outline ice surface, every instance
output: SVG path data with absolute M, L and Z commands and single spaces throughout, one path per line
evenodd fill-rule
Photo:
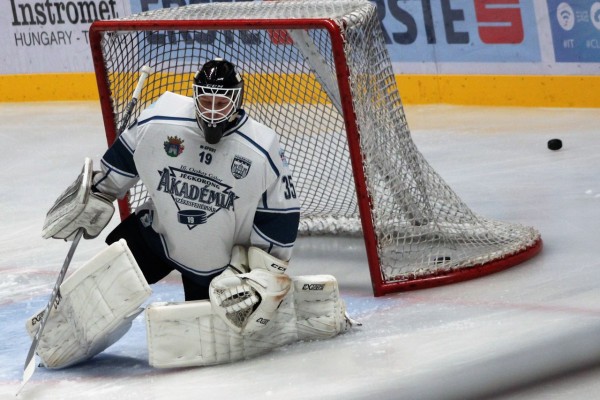
M 143 316 L 135 320 L 132 330 L 118 343 L 88 362 L 66 370 L 50 371 L 39 367 L 19 398 L 26 399 L 402 399 L 600 399 L 600 262 L 596 252 L 600 241 L 600 113 L 595 109 L 497 108 L 435 105 L 405 107 L 415 142 L 431 164 L 475 212 L 495 219 L 519 222 L 539 228 L 545 245 L 540 255 L 522 265 L 482 278 L 449 286 L 373 298 L 362 240 L 355 238 L 300 238 L 290 270 L 295 274 L 330 273 L 338 278 L 351 315 L 363 323 L 362 327 L 329 341 L 296 343 L 251 360 L 216 367 L 161 370 L 148 367 Z M 2 143 L 0 185 L 0 399 L 14 398 L 22 377 L 24 360 L 30 343 L 23 326 L 26 318 L 45 306 L 69 246 L 65 242 L 41 239 L 40 233 L 46 210 L 79 173 L 85 156 L 98 160 L 106 147 L 99 106 L 94 102 L 57 102 L 28 104 L 0 104 L 0 136 Z M 154 286 L 151 301 L 183 300 L 177 275 L 170 275 L 167 280 Z M 98 240 L 81 242 L 73 260 L 73 269 L 102 249 L 105 232 Z M 564 141 L 560 151 L 548 151 L 547 140 L 558 137 Z M 106 232 L 117 224 L 116 216 Z

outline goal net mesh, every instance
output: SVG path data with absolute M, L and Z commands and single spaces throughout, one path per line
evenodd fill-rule
M 386 284 L 398 284 L 396 290 L 418 287 L 419 283 L 496 262 L 541 246 L 540 234 L 533 228 L 484 218 L 472 212 L 426 161 L 413 143 L 375 7 L 370 2 L 341 0 L 313 1 L 286 1 L 201 4 L 146 12 L 98 25 L 100 51 L 94 54 L 97 72 L 106 80 L 102 102 L 110 108 L 108 135 L 111 142 L 136 85 L 140 68 L 149 64 L 153 70 L 131 120 L 166 91 L 192 96 L 192 76 L 204 62 L 221 56 L 237 66 L 245 81 L 244 104 L 249 115 L 278 132 L 294 176 L 296 192 L 301 202 L 300 234 L 350 234 L 372 236 L 378 264 L 371 277 Z M 147 199 L 143 184 L 131 189 L 125 213 L 132 211 Z M 359 153 L 350 154 L 348 135 L 355 128 Z M 337 27 L 342 36 L 342 47 L 335 45 L 327 22 Z M 349 92 L 343 91 L 338 83 L 340 72 L 347 73 Z M 352 112 L 345 119 L 340 103 L 351 99 Z M 354 173 L 367 189 L 357 195 Z M 371 232 L 362 232 L 360 210 L 367 224 Z M 342 53 L 344 72 L 335 61 L 337 53 Z M 327 23 L 302 25 L 306 20 L 321 20 Z M 360 209 L 360 201 L 365 202 L 367 212 Z

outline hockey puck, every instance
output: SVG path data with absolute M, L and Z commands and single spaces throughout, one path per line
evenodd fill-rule
M 559 139 L 552 139 L 548 141 L 547 145 L 548 149 L 555 151 L 561 149 L 562 147 L 562 141 Z

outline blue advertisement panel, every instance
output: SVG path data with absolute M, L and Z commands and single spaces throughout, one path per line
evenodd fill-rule
M 600 1 L 590 0 L 548 0 L 549 17 L 556 62 L 576 62 L 581 63 L 600 62 Z
M 527 0 L 372 0 L 377 7 L 389 53 L 393 62 L 507 62 L 516 63 L 540 61 L 540 49 L 534 8 L 531 1 Z M 165 7 L 175 7 L 200 3 L 219 2 L 207 0 L 131 0 L 131 9 L 133 13 L 152 10 Z
M 535 62 L 541 59 L 535 12 L 532 1 L 513 0 L 375 0 L 382 22 L 392 61 L 407 62 Z

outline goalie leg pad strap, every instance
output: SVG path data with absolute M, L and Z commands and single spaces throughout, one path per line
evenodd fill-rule
M 273 319 L 266 328 L 250 335 L 241 335 L 226 324 L 213 310 L 209 301 L 204 300 L 200 301 L 180 303 L 153 303 L 146 309 L 147 339 L 149 350 L 149 362 L 151 366 L 161 368 L 206 366 L 236 361 L 260 355 L 280 346 L 302 340 L 330 339 L 348 328 L 345 318 L 345 306 L 339 295 L 337 282 L 333 276 L 327 275 L 293 277 L 293 292 L 287 295 L 276 312 Z
M 60 301 L 51 308 L 51 312 L 37 348 L 37 352 L 46 368 L 63 368 L 91 358 L 114 343 L 128 331 L 134 318 L 142 311 L 139 307 L 150 295 L 151 290 L 124 240 L 120 240 L 105 249 L 67 278 L 60 286 Z M 37 330 L 43 311 L 28 319 L 25 327 L 32 338 Z

